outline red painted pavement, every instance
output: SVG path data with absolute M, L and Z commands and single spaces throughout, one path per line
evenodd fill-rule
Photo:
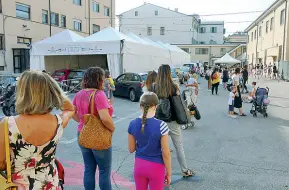
M 83 186 L 84 166 L 84 164 L 70 161 L 63 161 L 61 162 L 70 166 L 68 167 L 64 167 L 65 171 L 65 186 Z M 113 170 L 112 172 L 111 181 L 116 183 L 118 185 L 126 188 L 130 190 L 135 190 L 135 186 L 132 182 L 116 173 Z M 97 169 L 96 178 L 96 182 L 98 185 L 98 171 Z M 114 177 L 114 182 L 113 180 Z M 113 179 L 112 177 L 113 175 Z

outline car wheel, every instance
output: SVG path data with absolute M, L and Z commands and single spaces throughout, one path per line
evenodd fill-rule
M 136 102 L 137 100 L 136 94 L 134 89 L 131 89 L 129 92 L 129 97 L 132 102 Z
M 12 104 L 9 109 L 10 115 L 12 116 L 16 116 L 16 109 L 14 104 Z
M 182 84 L 186 83 L 185 82 L 185 78 L 183 76 L 181 83 Z
M 5 105 L 2 109 L 3 112 L 5 116 L 11 116 L 10 113 L 9 108 L 6 106 Z

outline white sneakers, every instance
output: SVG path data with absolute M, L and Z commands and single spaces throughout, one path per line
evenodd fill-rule
M 227 115 L 230 117 L 234 119 L 238 118 L 237 117 L 236 115 Z

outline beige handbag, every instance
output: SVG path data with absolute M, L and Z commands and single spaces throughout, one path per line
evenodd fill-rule
M 10 153 L 9 139 L 8 134 L 9 134 L 8 125 L 8 118 L 5 118 L 4 125 L 4 133 L 5 143 L 6 161 L 6 168 L 7 174 L 5 174 L 2 172 L 0 172 L 0 190 L 15 190 L 17 189 L 17 185 L 12 182 L 11 162 Z
M 84 126 L 80 133 L 78 140 L 80 145 L 86 148 L 97 150 L 105 150 L 111 147 L 112 143 L 112 133 L 109 129 L 105 127 L 100 118 L 98 114 L 94 114 L 95 99 L 95 95 L 97 91 L 96 89 L 91 95 L 90 98 L 90 113 L 83 116 L 84 124 Z

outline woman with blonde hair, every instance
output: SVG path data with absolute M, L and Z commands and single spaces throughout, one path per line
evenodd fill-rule
M 149 92 L 153 90 L 153 85 L 155 82 L 157 78 L 157 72 L 153 71 L 149 72 L 146 80 L 145 85 L 143 88 L 143 91 L 144 93 Z
M 194 172 L 189 169 L 188 168 L 186 161 L 183 145 L 182 138 L 181 129 L 180 125 L 176 122 L 176 114 L 174 110 L 173 109 L 169 110 L 170 114 L 164 113 L 168 110 L 162 110 L 158 109 L 157 111 L 156 114 L 156 118 L 163 120 L 168 124 L 169 132 L 169 134 L 173 142 L 174 146 L 176 150 L 178 161 L 181 168 L 182 173 L 184 177 L 189 177 L 195 175 Z M 180 91 L 179 86 L 178 86 L 173 82 L 171 74 L 171 70 L 169 65 L 163 65 L 159 67 L 157 81 L 156 80 L 154 91 L 160 100 L 160 104 L 170 104 L 172 105 L 172 97 L 175 96 L 180 95 Z M 167 106 L 167 105 L 163 107 L 172 107 L 173 106 Z M 160 109 L 162 106 L 158 105 Z M 169 118 L 167 117 L 169 114 Z
M 8 118 L 10 148 L 12 165 L 12 176 L 13 182 L 17 184 L 19 190 L 38 189 L 60 189 L 59 179 L 55 159 L 56 148 L 64 130 L 74 113 L 74 108 L 70 101 L 64 94 L 55 80 L 51 78 L 48 74 L 42 72 L 32 71 L 25 71 L 21 76 L 17 85 L 16 102 L 16 110 L 19 115 L 15 117 Z M 0 170 L 5 170 L 4 125 L 4 120 L 0 125 Z M 63 110 L 61 114 L 52 115 L 51 112 L 54 108 Z
M 78 131 L 78 137 L 84 126 L 83 115 L 89 114 L 90 102 L 90 98 L 94 96 L 94 104 L 95 112 L 99 117 L 105 127 L 112 132 L 114 131 L 115 127 L 112 119 L 113 109 L 112 105 L 109 103 L 104 90 L 105 74 L 104 70 L 99 67 L 92 67 L 87 69 L 84 75 L 83 80 L 83 90 L 79 91 L 75 96 L 73 102 L 75 107 L 76 113 L 73 117 L 74 120 L 79 123 L 77 131 Z M 99 168 L 99 186 L 101 190 L 111 190 L 111 177 L 112 151 L 111 147 L 107 149 L 103 150 L 96 150 L 83 147 L 80 144 L 79 146 L 82 153 L 85 167 L 84 176 L 84 186 L 86 190 L 95 190 L 95 181 L 96 169 Z

